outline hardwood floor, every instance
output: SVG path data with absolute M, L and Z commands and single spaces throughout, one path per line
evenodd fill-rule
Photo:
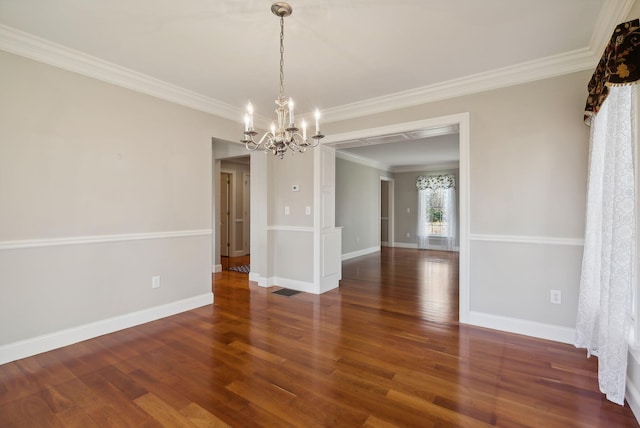
M 585 352 L 568 345 L 457 324 L 457 255 L 453 253 L 384 248 L 382 252 L 344 262 L 342 287 L 319 296 L 302 293 L 287 298 L 249 283 L 246 274 L 224 271 L 212 277 L 216 304 L 0 366 L 0 427 L 40 427 L 53 426 L 88 427 L 221 427 L 225 426 L 368 427 L 611 427 L 638 426 L 629 408 L 607 402 L 597 389 L 596 358 L 586 359 Z
M 233 267 L 250 264 L 250 255 L 233 257 L 221 256 L 221 265 L 223 270 L 227 270 L 231 267 Z

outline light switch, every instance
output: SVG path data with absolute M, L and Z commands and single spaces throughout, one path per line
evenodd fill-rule
M 284 211 L 285 215 L 290 215 L 290 208 L 289 206 L 285 206 Z
M 311 208 L 310 206 L 306 206 L 305 211 L 306 215 L 311 215 Z

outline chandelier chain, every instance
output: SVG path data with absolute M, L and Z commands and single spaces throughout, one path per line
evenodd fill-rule
M 280 18 L 280 98 L 284 97 L 284 18 L 282 15 Z

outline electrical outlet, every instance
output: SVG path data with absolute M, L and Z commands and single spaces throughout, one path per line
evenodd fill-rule
M 284 214 L 286 215 L 290 215 L 290 208 L 289 206 L 285 206 L 284 209 Z
M 550 302 L 553 304 L 561 304 L 561 290 L 550 290 Z
M 411 236 L 409 232 L 406 233 L 406 238 L 410 238 Z
M 159 288 L 160 286 L 160 276 L 153 276 L 152 279 L 152 283 L 151 288 L 154 289 Z

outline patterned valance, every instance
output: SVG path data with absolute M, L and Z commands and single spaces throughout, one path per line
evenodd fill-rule
M 452 175 L 436 175 L 432 176 L 418 176 L 416 180 L 416 185 L 417 189 L 421 190 L 429 188 L 430 189 L 440 189 L 455 188 L 455 177 Z
M 597 113 L 607 96 L 609 91 L 608 87 L 634 83 L 640 80 L 640 20 L 636 19 L 617 26 L 608 44 L 588 85 L 588 96 L 585 108 L 584 120 L 590 126 L 591 117 Z

